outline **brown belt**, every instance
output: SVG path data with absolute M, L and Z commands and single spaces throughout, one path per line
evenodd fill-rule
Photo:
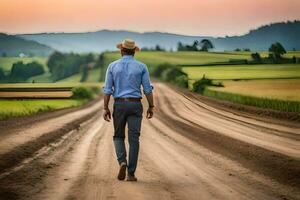
M 141 98 L 115 98 L 114 100 L 117 102 L 140 102 L 141 100 Z

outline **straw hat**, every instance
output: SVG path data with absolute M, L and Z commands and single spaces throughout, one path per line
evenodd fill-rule
M 139 46 L 138 48 L 135 44 L 135 41 L 131 39 L 124 39 L 121 43 L 117 44 L 117 48 L 120 49 L 124 48 L 129 49 L 135 49 L 135 51 L 140 51 Z

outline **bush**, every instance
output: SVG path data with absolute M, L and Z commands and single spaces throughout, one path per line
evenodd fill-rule
M 180 87 L 187 88 L 188 88 L 188 77 L 186 75 L 182 75 L 177 77 L 176 76 L 175 83 L 176 85 Z
M 151 71 L 151 73 L 154 77 L 159 78 L 163 77 L 162 76 L 163 71 L 164 71 L 169 68 L 175 67 L 175 66 L 168 63 L 165 63 L 158 65 L 154 67 L 153 68 Z
M 163 80 L 168 82 L 172 82 L 174 83 L 177 77 L 182 76 L 182 75 L 187 76 L 187 74 L 182 71 L 180 67 L 171 67 L 173 68 L 169 68 L 164 71 L 163 70 L 162 78 Z
M 91 88 L 83 87 L 76 87 L 72 89 L 72 94 L 73 92 L 72 98 L 79 99 L 92 99 L 93 97 L 93 92 Z
M 192 91 L 195 92 L 203 94 L 204 91 L 207 86 L 224 87 L 224 85 L 220 82 L 215 84 L 212 80 L 205 77 L 205 74 L 201 79 L 193 83 L 193 86 Z

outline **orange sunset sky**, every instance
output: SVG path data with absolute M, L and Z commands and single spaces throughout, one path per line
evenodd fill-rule
M 300 19 L 300 0 L 0 0 L 0 32 L 13 33 L 61 32 L 73 32 L 94 31 L 102 29 L 125 30 L 129 30 L 142 32 L 149 31 L 159 31 L 177 33 L 192 35 L 206 35 L 219 36 L 241 34 L 245 33 L 250 29 L 272 22 Z

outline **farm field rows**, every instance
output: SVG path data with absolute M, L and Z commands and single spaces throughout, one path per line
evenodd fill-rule
M 147 64 L 150 72 L 153 66 L 167 62 L 176 65 L 194 65 L 190 67 L 183 67 L 183 71 L 187 73 L 190 79 L 190 83 L 205 76 L 212 79 L 223 82 L 225 88 L 209 88 L 212 90 L 217 91 L 257 97 L 294 101 L 299 101 L 298 88 L 300 77 L 300 64 L 283 64 L 273 65 L 269 64 L 259 65 L 240 65 L 208 66 L 193 66 L 199 64 L 206 64 L 214 62 L 227 62 L 231 59 L 251 59 L 251 52 L 225 52 L 221 53 L 193 52 L 140 52 L 136 54 L 137 59 Z M 51 83 L 51 75 L 48 71 L 44 74 L 28 79 L 28 83 L 35 79 L 36 83 L 6 84 L 0 84 L 0 88 L 26 88 L 50 88 L 69 87 L 84 86 L 101 87 L 102 83 L 98 83 L 101 74 L 100 68 L 89 71 L 89 75 L 85 83 L 80 83 L 81 73 L 74 75 L 55 83 Z M 29 62 L 33 60 L 40 62 L 45 66 L 47 58 L 0 58 L 0 66 L 5 66 L 7 70 L 10 63 L 21 60 L 25 62 Z M 110 62 L 120 58 L 119 52 L 105 53 L 104 67 L 107 67 Z M 54 98 L 53 93 L 51 94 L 43 93 L 31 93 L 28 97 L 32 96 L 45 98 L 48 95 Z M 72 92 L 64 92 L 56 93 L 56 97 L 69 97 Z M 300 52 L 288 52 L 284 57 L 300 56 Z M 0 97 L 6 96 L 13 93 L 8 94 L 0 90 Z M 26 96 L 28 94 L 15 93 L 12 97 L 18 97 L 18 95 Z M 261 52 L 261 56 L 267 56 L 268 52 Z M 248 79 L 252 81 L 237 81 L 237 80 Z
M 280 79 L 276 80 L 250 80 L 232 81 L 228 80 L 222 81 L 225 87 L 210 87 L 211 90 L 220 91 L 224 92 L 237 93 L 243 95 L 253 96 L 258 97 L 267 97 L 271 99 L 276 99 L 294 101 L 300 101 L 300 79 Z
M 197 79 L 201 79 L 204 74 L 207 78 L 214 79 L 230 79 L 228 80 L 235 79 L 265 79 L 296 78 L 300 78 L 300 64 L 274 64 L 272 65 L 245 65 L 223 66 L 193 67 L 183 67 L 183 71 L 187 73 L 190 79 L 196 80 Z
M 85 101 L 81 100 L 69 99 L 13 99 L 15 100 L 0 99 L 0 120 L 1 120 L 13 117 L 17 117 L 35 114 L 37 113 L 55 110 L 65 108 L 73 107 L 82 105 Z
M 74 87 L 78 87 L 80 86 L 87 87 L 100 88 L 102 85 L 102 83 L 79 83 L 81 82 L 74 83 L 68 82 L 70 83 L 45 83 L 33 84 L 29 83 L 9 84 L 0 84 L 0 120 L 9 118 L 35 114 L 37 113 L 78 106 L 82 105 L 83 103 L 87 102 L 86 100 L 76 99 L 71 99 L 72 93 L 71 89 Z
M 227 62 L 231 59 L 251 59 L 251 52 L 145 52 L 141 51 L 134 56 L 139 60 L 147 64 L 151 70 L 151 66 L 166 62 L 177 65 L 189 65 L 206 64 L 218 62 Z M 112 61 L 120 58 L 119 52 L 114 52 L 112 53 L 105 53 L 105 67 Z M 300 51 L 294 52 L 288 52 L 284 57 L 292 58 L 293 56 L 300 57 Z M 264 57 L 268 55 L 268 52 L 263 52 L 260 54 Z
M 167 62 L 172 64 L 179 65 L 183 65 L 181 64 L 188 65 L 205 64 L 215 62 L 226 62 L 230 60 L 228 59 L 250 59 L 250 54 L 222 53 L 195 52 L 140 52 L 136 54 L 136 59 L 137 59 L 147 64 L 150 70 L 152 66 Z M 120 58 L 120 56 L 119 52 L 115 52 L 113 53 L 107 53 L 105 54 L 106 64 L 110 63 L 112 61 Z

